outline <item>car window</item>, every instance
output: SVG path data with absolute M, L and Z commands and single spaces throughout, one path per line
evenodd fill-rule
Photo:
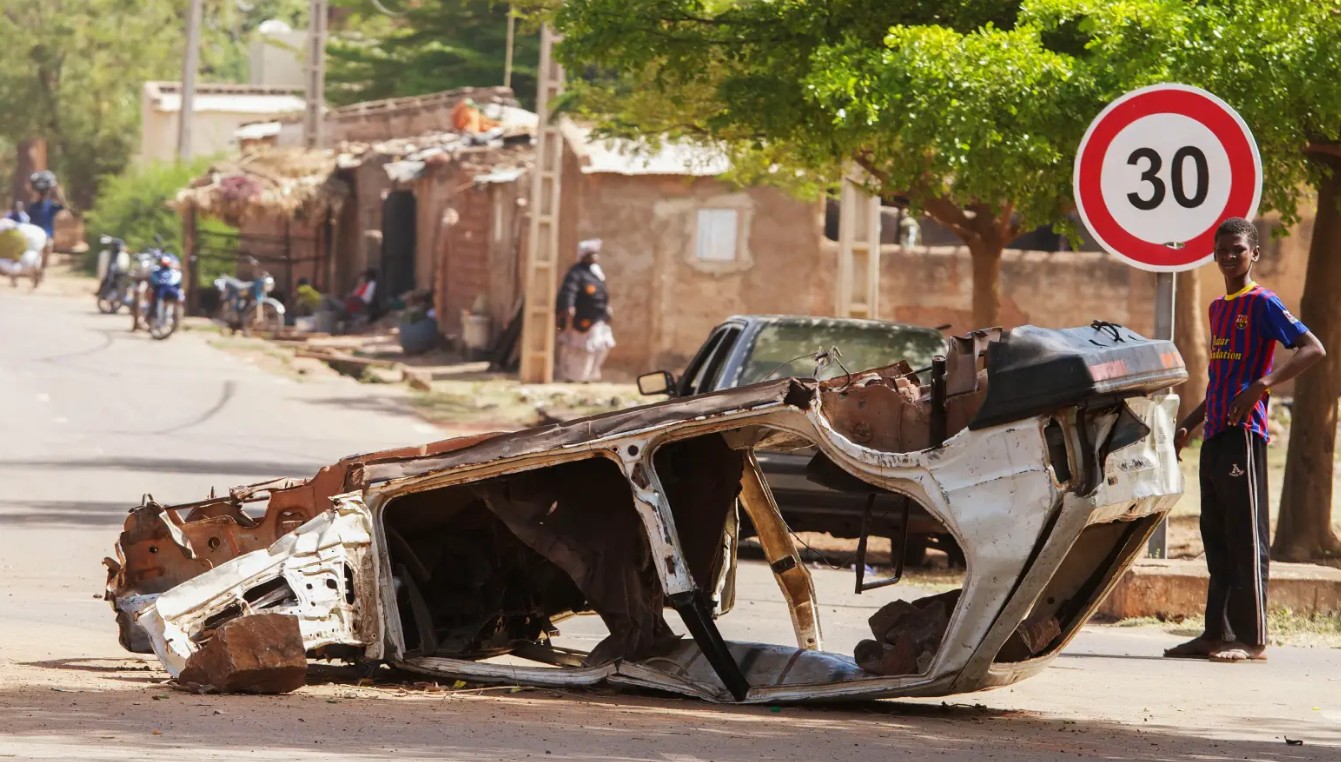
M 737 335 L 740 328 L 732 326 L 720 326 L 711 335 L 686 369 L 682 378 L 683 387 L 680 391 L 681 395 L 690 395 L 708 391 L 707 381 L 713 378 L 720 369 L 722 358 L 729 353 L 730 345 L 725 339 L 733 330 Z
M 840 323 L 816 321 L 772 324 L 760 331 L 738 380 L 739 385 L 793 376 L 808 377 L 815 373 L 814 355 L 819 349 L 839 348 L 843 365 L 852 372 L 885 366 L 904 359 L 916 370 L 930 365 L 933 357 L 944 352 L 944 338 L 936 331 L 897 325 L 873 323 Z M 818 374 L 821 380 L 841 375 L 844 371 L 835 363 L 831 363 Z
M 723 329 L 720 343 L 703 369 L 702 381 L 696 390 L 700 392 L 706 392 L 720 388 L 720 379 L 728 359 L 735 348 L 742 330 L 739 326 L 731 326 Z

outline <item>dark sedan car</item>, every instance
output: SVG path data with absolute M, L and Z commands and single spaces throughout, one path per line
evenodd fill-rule
M 916 370 L 928 369 L 934 356 L 945 353 L 945 340 L 939 330 L 885 321 L 822 317 L 756 315 L 731 317 L 715 328 L 678 379 L 663 370 L 638 379 L 643 393 L 667 393 L 683 397 L 794 376 L 828 379 L 853 371 L 888 365 L 904 359 Z M 760 464 L 785 520 L 793 531 L 827 532 L 836 537 L 859 538 L 869 495 L 830 489 L 807 477 L 814 450 L 758 453 Z M 953 564 L 963 563 L 960 551 L 938 523 L 914 505 L 909 510 L 905 561 L 912 564 L 921 561 L 929 545 L 945 550 Z M 903 499 L 891 494 L 879 494 L 870 513 L 870 535 L 888 537 L 896 544 L 902 537 Z M 816 367 L 815 354 L 837 346 L 841 358 Z

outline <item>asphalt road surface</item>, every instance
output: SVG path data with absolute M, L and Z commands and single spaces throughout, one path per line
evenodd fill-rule
M 187 333 L 159 343 L 127 332 L 128 319 L 96 315 L 91 296 L 76 298 L 0 286 L 0 686 L 0 757 L 81 759 L 362 758 L 638 760 L 1058 760 L 1062 759 L 1217 760 L 1341 760 L 1341 651 L 1275 648 L 1267 664 L 1217 665 L 1158 658 L 1177 637 L 1153 630 L 1091 627 L 1041 676 L 1008 689 L 939 700 L 889 701 L 815 707 L 723 707 L 690 700 L 609 692 L 463 690 L 412 684 L 361 684 L 340 669 L 314 671 L 313 684 L 288 697 L 200 696 L 167 689 L 156 661 L 119 650 L 109 606 L 100 600 L 104 568 L 126 511 L 147 492 L 163 502 L 197 499 L 211 490 L 282 475 L 307 476 L 315 467 L 352 453 L 440 438 L 441 433 L 414 418 L 396 392 L 339 378 L 292 379 L 208 346 L 205 335 Z M 775 587 L 761 563 L 745 564 L 737 607 L 724 628 L 727 637 L 786 641 L 791 628 Z M 829 648 L 849 650 L 880 599 L 852 596 L 850 572 L 816 570 Z

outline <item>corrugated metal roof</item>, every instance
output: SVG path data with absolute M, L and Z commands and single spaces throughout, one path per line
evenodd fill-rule
M 714 177 L 727 172 L 731 166 L 724 151 L 680 140 L 666 140 L 654 147 L 644 142 L 621 139 L 592 139 L 592 130 L 565 118 L 560 121 L 560 129 L 566 141 L 578 158 L 583 174 L 656 175 L 676 175 L 700 177 Z
M 272 115 L 303 111 L 305 107 L 305 100 L 298 96 L 282 94 L 237 94 L 233 93 L 221 94 L 199 93 L 195 97 L 193 107 L 194 112 L 225 112 Z M 157 112 L 178 112 L 181 107 L 181 97 L 179 93 L 168 92 L 160 94 L 155 101 L 153 107 Z
M 277 121 L 268 122 L 256 122 L 243 125 L 234 132 L 234 138 L 240 140 L 256 140 L 280 135 L 281 123 Z

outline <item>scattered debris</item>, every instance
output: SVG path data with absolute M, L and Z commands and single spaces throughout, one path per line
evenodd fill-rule
M 911 602 L 898 600 L 884 606 L 869 618 L 868 622 L 876 640 L 863 640 L 856 647 L 854 655 L 859 666 L 868 671 L 885 675 L 905 675 L 926 673 L 930 667 L 949 622 L 950 616 L 961 594 L 961 590 L 954 590 Z
M 1033 658 L 1044 652 L 1047 647 L 1061 635 L 1060 621 L 1054 616 L 1043 614 L 1024 620 L 1012 634 L 998 655 L 997 660 L 1003 662 L 1018 662 Z

